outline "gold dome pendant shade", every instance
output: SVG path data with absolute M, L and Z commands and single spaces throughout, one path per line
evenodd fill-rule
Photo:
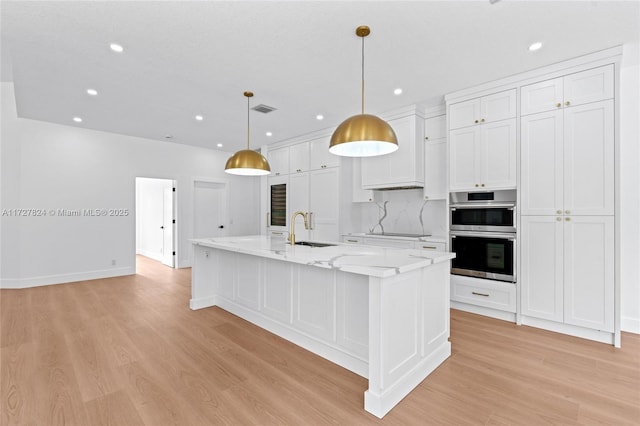
M 361 99 L 362 113 L 351 117 L 342 122 L 336 129 L 331 138 L 329 150 L 332 154 L 350 157 L 367 157 L 383 155 L 391 153 L 398 149 L 397 138 L 394 131 L 388 123 L 376 116 L 364 113 L 364 38 L 370 34 L 370 29 L 366 26 L 359 26 L 356 30 L 356 35 L 362 38 L 362 95 Z
M 269 164 L 266 158 L 256 151 L 250 149 L 249 136 L 249 99 L 254 96 L 252 92 L 247 91 L 243 93 L 247 100 L 247 149 L 238 151 L 227 160 L 225 167 L 225 172 L 231 174 L 249 176 L 258 176 L 267 175 L 271 173 Z

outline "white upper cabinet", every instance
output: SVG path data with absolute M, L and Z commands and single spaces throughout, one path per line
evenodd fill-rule
M 289 147 L 284 147 L 271 150 L 269 150 L 267 156 L 271 171 L 274 176 L 284 175 L 289 173 Z
M 449 129 L 455 129 L 508 119 L 516 117 L 516 89 L 513 89 L 452 104 L 449 107 Z
M 614 69 L 612 64 L 604 66 L 525 86 L 521 87 L 521 116 L 568 107 L 581 105 L 602 100 L 614 98 L 614 81 L 613 77 Z
M 309 142 L 304 142 L 293 145 L 289 147 L 289 167 L 290 173 L 297 173 L 309 171 L 310 167 Z
M 313 170 L 339 166 L 340 157 L 329 152 L 330 136 L 319 138 L 309 141 L 310 169 Z
M 521 214 L 526 215 L 614 215 L 614 135 L 613 100 L 608 100 L 559 110 L 529 115 L 521 118 Z
M 516 148 L 516 119 L 487 123 L 477 127 L 468 127 L 450 131 L 450 191 L 456 191 L 487 189 L 508 189 L 515 188 L 517 178 L 516 167 L 517 163 Z
M 399 148 L 394 153 L 375 157 L 366 157 L 361 159 L 362 185 L 363 189 L 372 189 L 402 187 L 424 187 L 424 181 L 424 120 L 415 115 L 395 119 L 387 121 L 395 131 L 398 141 Z
M 425 119 L 425 127 L 424 132 L 426 141 L 444 138 L 446 138 L 446 115 L 443 114 L 438 116 L 432 117 Z

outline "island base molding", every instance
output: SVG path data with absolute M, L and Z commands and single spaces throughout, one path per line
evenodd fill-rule
M 417 386 L 432 372 L 451 355 L 451 345 L 448 341 L 442 343 L 430 356 L 426 358 L 409 373 L 380 395 L 375 393 L 371 390 L 367 390 L 364 395 L 365 410 L 369 412 L 377 417 L 382 418 L 386 414 Z
M 523 315 L 521 319 L 521 325 L 524 325 L 573 336 L 607 344 L 613 345 L 616 347 L 620 347 L 620 342 L 616 341 L 614 333 L 591 329 L 537 318 Z

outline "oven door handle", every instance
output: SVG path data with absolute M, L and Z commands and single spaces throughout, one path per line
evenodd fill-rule
M 472 237 L 489 238 L 493 238 L 506 239 L 512 241 L 516 241 L 516 234 L 508 233 L 486 232 L 450 232 L 451 238 L 462 237 Z
M 494 204 L 484 203 L 482 204 L 451 204 L 450 207 L 451 210 L 460 209 L 489 208 L 507 208 L 511 210 L 515 209 L 515 203 L 496 203 Z

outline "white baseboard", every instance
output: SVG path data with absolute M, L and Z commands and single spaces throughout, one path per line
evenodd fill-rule
M 622 317 L 621 320 L 621 330 L 625 332 L 635 333 L 636 334 L 640 334 L 640 319 L 636 318 L 626 317 Z
M 97 279 L 114 277 L 135 274 L 135 267 L 121 267 L 108 269 L 65 274 L 53 275 L 13 279 L 0 279 L 0 289 L 20 289 L 41 286 L 74 282 Z
M 522 325 L 530 326 L 568 335 L 595 341 L 611 345 L 614 345 L 614 333 L 607 332 L 561 323 L 522 315 Z

